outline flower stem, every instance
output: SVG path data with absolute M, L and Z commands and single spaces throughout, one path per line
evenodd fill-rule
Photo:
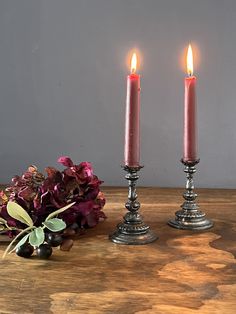
M 6 249 L 2 257 L 3 260 L 5 258 L 7 254 L 10 250 L 12 246 L 18 238 L 24 234 L 25 233 L 31 230 L 32 228 L 32 226 L 28 227 L 20 232 L 11 242 Z

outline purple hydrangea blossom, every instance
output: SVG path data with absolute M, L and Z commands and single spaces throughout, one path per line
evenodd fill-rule
M 22 224 L 9 216 L 6 209 L 6 205 L 9 200 L 17 202 L 20 205 L 28 212 L 36 226 L 41 224 L 50 213 L 72 202 L 76 202 L 73 206 L 58 216 L 66 222 L 68 227 L 76 222 L 80 228 L 96 226 L 101 219 L 107 218 L 102 210 L 105 204 L 105 198 L 103 194 L 100 190 L 100 186 L 103 182 L 93 173 L 93 169 L 91 163 L 87 162 L 82 162 L 77 165 L 67 156 L 61 156 L 58 160 L 65 168 L 62 172 L 52 167 L 45 168 L 46 176 L 39 172 L 36 166 L 30 166 L 22 176 L 14 176 L 12 180 L 12 184 L 7 187 L 5 192 L 3 191 L 0 192 L 0 217 L 4 218 L 11 227 L 23 228 Z

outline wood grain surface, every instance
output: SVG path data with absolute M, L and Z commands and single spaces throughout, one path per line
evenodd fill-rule
M 51 259 L 47 261 L 35 259 L 23 259 L 13 254 L 0 262 L 1 279 L 0 284 L 0 313 L 38 313 L 73 314 L 77 313 L 120 314 L 199 314 L 213 313 L 222 314 L 236 314 L 236 265 L 235 261 L 236 247 L 236 190 L 218 190 L 202 189 L 198 190 L 200 206 L 214 222 L 215 226 L 210 230 L 202 232 L 196 232 L 177 230 L 169 227 L 166 223 L 174 214 L 182 202 L 182 189 L 138 188 L 139 198 L 142 204 L 141 211 L 146 221 L 159 236 L 157 242 L 144 246 L 134 246 L 116 245 L 108 240 L 108 234 L 112 232 L 125 213 L 124 206 L 126 199 L 127 189 L 121 188 L 103 188 L 107 198 L 107 203 L 105 209 L 108 219 L 100 224 L 95 228 L 89 230 L 75 241 L 75 245 L 69 253 L 55 250 Z M 7 244 L 0 237 L 0 255 L 4 250 Z

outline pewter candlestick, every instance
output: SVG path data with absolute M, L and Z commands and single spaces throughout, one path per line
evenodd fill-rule
M 142 216 L 139 213 L 140 204 L 137 200 L 138 196 L 136 192 L 136 182 L 139 178 L 138 171 L 143 167 L 141 166 L 133 167 L 125 166 L 124 165 L 124 169 L 127 173 L 125 177 L 128 181 L 129 185 L 128 200 L 125 205 L 125 206 L 128 211 L 124 217 L 124 221 L 117 225 L 117 229 L 114 233 L 109 236 L 110 240 L 118 244 L 138 245 L 143 244 L 147 244 L 156 240 L 157 236 L 151 231 L 149 226 L 143 222 Z
M 194 161 L 190 162 L 186 162 L 182 159 L 181 161 L 184 165 L 184 171 L 186 174 L 186 190 L 183 195 L 185 200 L 181 207 L 183 208 L 175 213 L 176 217 L 168 222 L 169 225 L 175 228 L 181 229 L 198 230 L 203 230 L 211 228 L 213 225 L 212 221 L 205 218 L 205 213 L 199 210 L 199 207 L 195 201 L 197 195 L 194 191 L 193 175 L 196 171 L 195 165 L 199 163 L 199 160 Z

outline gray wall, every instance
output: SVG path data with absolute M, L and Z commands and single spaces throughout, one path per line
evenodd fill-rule
M 93 162 L 97 174 L 109 185 L 126 185 L 120 166 L 123 156 L 124 112 L 126 76 L 127 72 L 126 57 L 130 49 L 137 46 L 142 53 L 143 63 L 140 72 L 142 76 L 142 112 L 141 117 L 142 139 L 142 160 L 145 165 L 140 184 L 159 186 L 183 186 L 184 176 L 180 162 L 182 150 L 183 81 L 185 75 L 182 63 L 184 50 L 190 40 L 194 42 L 200 53 L 198 65 L 195 72 L 198 78 L 199 153 L 201 158 L 197 180 L 197 186 L 208 187 L 236 187 L 236 104 L 235 100 L 236 88 L 236 0 L 37 0 L 0 0 L 0 151 L 0 182 L 8 182 L 14 174 L 22 172 L 29 164 L 34 163 L 42 169 L 48 165 L 57 166 L 56 158 L 63 154 L 69 155 L 76 161 L 88 160 Z

